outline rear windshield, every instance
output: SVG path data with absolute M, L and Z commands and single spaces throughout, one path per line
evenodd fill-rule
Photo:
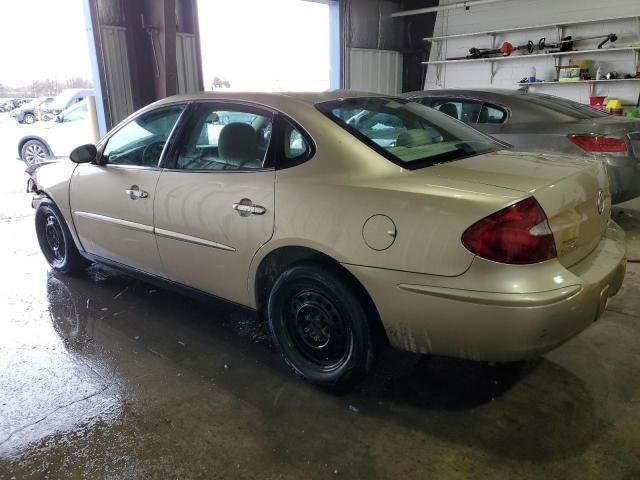
M 608 115 L 607 113 L 596 109 L 589 106 L 563 98 L 550 95 L 534 93 L 523 93 L 523 99 L 530 103 L 576 119 L 586 119 L 603 117 Z
M 393 162 L 405 168 L 414 169 L 504 149 L 505 146 L 478 131 L 447 115 L 417 103 L 402 99 L 386 97 L 363 97 L 337 100 L 316 105 L 317 109 L 355 137 Z

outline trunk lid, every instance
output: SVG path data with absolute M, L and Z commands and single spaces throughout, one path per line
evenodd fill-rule
M 555 155 L 539 154 L 522 154 L 504 151 L 473 157 L 432 167 L 432 173 L 440 177 L 510 189 L 531 195 L 537 200 L 545 212 L 555 239 L 559 261 L 566 267 L 573 265 L 589 254 L 598 244 L 607 227 L 611 206 L 608 177 L 603 163 L 586 158 L 575 158 Z

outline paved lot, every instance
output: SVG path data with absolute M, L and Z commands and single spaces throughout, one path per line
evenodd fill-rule
M 2 173 L 0 177 L 0 264 L 4 268 L 0 280 L 0 479 L 142 478 L 435 479 L 640 479 L 640 268 L 631 264 L 624 286 L 603 317 L 585 333 L 536 362 L 494 367 L 475 363 L 388 352 L 372 377 L 356 392 L 343 396 L 328 395 L 295 379 L 282 364 L 263 325 L 249 313 L 227 305 L 206 303 L 168 292 L 101 267 L 93 267 L 84 275 L 70 279 L 52 274 L 38 250 L 28 196 L 22 192 L 26 178 L 0 130 Z M 617 217 L 630 234 L 630 254 L 640 258 L 640 214 L 628 210 Z

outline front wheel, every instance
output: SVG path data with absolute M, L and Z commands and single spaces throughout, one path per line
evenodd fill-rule
M 38 140 L 30 140 L 25 142 L 20 151 L 22 160 L 29 166 L 30 166 L 42 163 L 51 158 L 50 153 L 44 143 Z
M 319 386 L 337 390 L 344 390 L 353 386 L 363 378 L 372 366 L 375 350 L 371 325 L 365 309 L 350 285 L 337 274 L 322 266 L 301 264 L 289 268 L 276 281 L 270 293 L 268 304 L 268 320 L 271 331 L 286 363 L 297 373 L 307 380 Z
M 41 250 L 47 261 L 55 271 L 66 274 L 78 271 L 86 267 L 89 263 L 79 252 L 63 217 L 53 202 L 48 199 L 43 199 L 36 210 L 35 219 L 36 233 Z

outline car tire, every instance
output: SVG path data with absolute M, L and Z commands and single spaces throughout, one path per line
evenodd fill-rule
M 29 166 L 39 164 L 44 162 L 52 157 L 46 145 L 42 142 L 38 140 L 29 140 L 24 143 L 20 150 L 21 159 Z
M 286 363 L 299 375 L 313 384 L 335 391 L 345 391 L 357 384 L 370 371 L 375 355 L 375 345 L 372 326 L 367 314 L 367 310 L 349 283 L 331 269 L 316 264 L 299 264 L 291 267 L 279 276 L 269 294 L 268 307 L 268 323 L 276 343 Z
M 29 124 L 33 124 L 35 121 L 36 120 L 34 114 L 28 113 L 23 116 L 22 123 Z
M 63 216 L 53 202 L 48 199 L 43 199 L 38 206 L 36 210 L 35 219 L 36 233 L 41 250 L 47 261 L 55 271 L 65 274 L 75 273 L 84 269 L 90 264 L 79 252 Z

